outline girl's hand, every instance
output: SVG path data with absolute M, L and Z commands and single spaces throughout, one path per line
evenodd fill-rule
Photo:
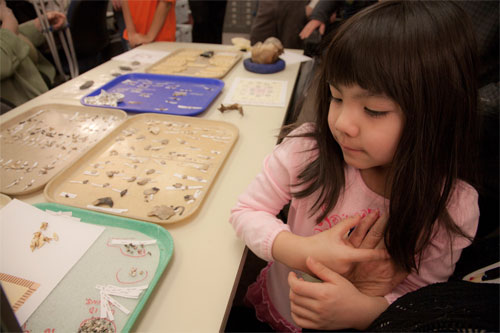
M 306 263 L 306 257 L 312 257 L 321 262 L 328 267 L 340 274 L 346 274 L 352 270 L 355 262 L 360 262 L 374 260 L 381 260 L 389 258 L 387 251 L 383 249 L 354 248 L 347 236 L 350 229 L 358 225 L 366 225 L 368 229 L 377 219 L 379 213 L 373 212 L 362 218 L 359 216 L 349 217 L 338 223 L 330 229 L 312 236 L 305 237 L 284 231 L 279 233 L 274 240 L 272 248 L 272 255 L 274 259 L 292 268 L 300 270 L 309 273 Z
M 392 260 L 388 259 L 365 262 L 361 262 L 355 263 L 350 271 L 343 275 L 350 281 L 363 293 L 370 296 L 384 296 L 390 292 L 407 277 L 408 273 L 396 267 Z M 349 240 L 354 247 L 361 248 L 372 248 L 385 249 L 384 235 L 386 226 L 388 219 L 387 215 L 383 215 L 369 228 L 367 223 L 358 225 L 350 235 Z
M 289 275 L 288 280 L 290 288 L 289 294 L 292 318 L 299 327 L 323 330 L 334 330 L 350 328 L 361 330 L 366 328 L 389 306 L 385 298 L 368 296 L 362 293 L 346 279 L 315 260 L 308 258 L 306 262 L 309 270 L 321 279 L 324 283 L 307 282 L 300 279 L 292 271 Z
M 378 211 L 372 211 L 360 222 L 350 234 L 348 238 L 351 245 L 356 248 L 372 249 L 377 248 L 384 248 L 385 250 L 384 239 L 385 229 L 387 224 L 388 218 L 386 214 L 380 215 Z
M 385 248 L 377 248 L 371 245 L 375 240 L 379 243 L 378 235 L 372 226 L 378 222 L 378 212 L 374 211 L 363 217 L 357 216 L 346 218 L 330 229 L 310 237 L 308 237 L 309 256 L 310 256 L 321 262 L 329 268 L 342 275 L 346 274 L 354 269 L 354 263 L 385 259 L 389 258 Z M 347 234 L 354 227 L 356 228 L 348 238 Z

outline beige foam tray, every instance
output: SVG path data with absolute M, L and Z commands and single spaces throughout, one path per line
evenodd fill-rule
M 11 198 L 8 196 L 4 194 L 0 193 L 0 208 L 2 208 L 6 205 L 11 201 Z
M 46 186 L 44 193 L 47 200 L 63 204 L 156 223 L 174 223 L 189 217 L 198 209 L 238 137 L 238 130 L 234 125 L 224 122 L 188 117 L 146 113 L 129 118 L 92 149 L 85 154 L 72 165 L 65 169 Z M 167 219 L 161 219 L 156 216 L 148 216 L 154 207 L 163 205 L 175 209 L 175 214 Z M 94 205 L 95 200 L 109 196 L 113 202 L 113 206 L 103 205 Z M 153 195 L 147 195 L 143 192 L 154 187 L 159 191 Z M 144 186 L 138 183 L 144 178 L 151 179 Z M 126 193 L 122 196 L 124 189 Z
M 40 189 L 58 172 L 77 158 L 115 128 L 126 119 L 127 114 L 121 110 L 56 104 L 47 104 L 35 107 L 2 124 L 0 128 L 0 191 L 5 194 L 20 195 L 36 191 Z
M 201 77 L 210 78 L 223 78 L 242 57 L 241 53 L 233 51 L 214 51 L 214 56 L 207 58 L 200 55 L 209 50 L 193 49 L 179 49 L 147 68 L 146 72 L 150 73 L 176 75 Z

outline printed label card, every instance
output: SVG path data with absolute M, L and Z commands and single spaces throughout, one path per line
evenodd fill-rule
M 255 79 L 238 77 L 232 84 L 229 92 L 225 100 L 227 104 L 237 103 L 245 105 L 269 106 L 280 107 L 286 107 L 286 95 L 288 82 L 281 80 Z

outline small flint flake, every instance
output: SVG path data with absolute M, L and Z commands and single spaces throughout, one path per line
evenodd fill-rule
M 153 188 L 148 189 L 143 192 L 145 196 L 146 195 L 156 194 L 160 189 L 156 187 L 151 187 Z
M 175 212 L 180 216 L 184 213 L 185 209 L 185 207 L 183 206 L 176 206 L 174 209 Z
M 144 185 L 148 183 L 151 179 L 149 178 L 143 178 L 138 181 L 137 182 L 138 185 Z
M 193 195 L 185 195 L 184 198 L 185 201 L 192 201 L 192 200 L 194 201 L 195 199 Z
M 107 171 L 106 174 L 109 178 L 112 178 L 114 175 L 119 173 L 119 171 Z
M 147 129 L 149 130 L 148 131 L 153 134 L 155 135 L 159 134 L 160 130 L 160 128 L 158 127 L 151 127 Z
M 199 55 L 206 58 L 209 58 L 213 57 L 214 53 L 214 51 L 206 51 L 202 53 Z
M 94 81 L 90 80 L 88 80 L 79 87 L 80 90 L 84 90 L 90 88 L 94 83 Z
M 155 206 L 152 211 L 148 213 L 148 216 L 155 216 L 159 218 L 161 220 L 166 220 L 175 215 L 175 210 L 171 207 L 164 205 L 160 205 L 162 206 Z
M 93 204 L 95 206 L 106 205 L 110 207 L 113 207 L 113 201 L 111 197 L 102 197 L 104 198 L 100 198 L 94 201 Z

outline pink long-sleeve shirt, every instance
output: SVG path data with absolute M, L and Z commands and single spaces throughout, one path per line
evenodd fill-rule
M 236 206 L 232 209 L 230 220 L 237 234 L 256 255 L 267 261 L 273 261 L 272 246 L 275 238 L 281 231 L 289 231 L 302 236 L 309 236 L 330 228 L 342 219 L 357 213 L 364 215 L 370 210 L 388 211 L 389 200 L 375 193 L 366 186 L 358 169 L 349 166 L 345 167 L 345 188 L 334 208 L 319 225 L 316 221 L 319 212 L 311 217 L 309 209 L 316 200 L 314 196 L 298 199 L 291 196 L 291 184 L 296 184 L 298 175 L 306 165 L 316 158 L 315 141 L 311 138 L 286 138 L 282 143 L 276 146 L 272 153 L 265 158 L 262 170 L 239 198 Z M 470 241 L 462 237 L 454 237 L 451 244 L 446 232 L 440 228 L 433 235 L 431 243 L 423 253 L 419 272 L 412 271 L 404 281 L 385 297 L 390 304 L 402 295 L 432 283 L 447 281 L 452 273 L 463 248 L 469 245 Z M 478 195 L 475 189 L 466 183 L 459 180 L 452 194 L 447 209 L 452 219 L 467 235 L 475 236 L 479 218 Z M 288 296 L 289 292 L 287 278 L 290 268 L 278 262 L 274 262 L 269 269 L 265 278 L 270 301 L 285 319 L 292 323 Z M 289 201 L 290 205 L 287 224 L 275 217 Z M 312 130 L 312 124 L 304 124 L 291 134 Z

